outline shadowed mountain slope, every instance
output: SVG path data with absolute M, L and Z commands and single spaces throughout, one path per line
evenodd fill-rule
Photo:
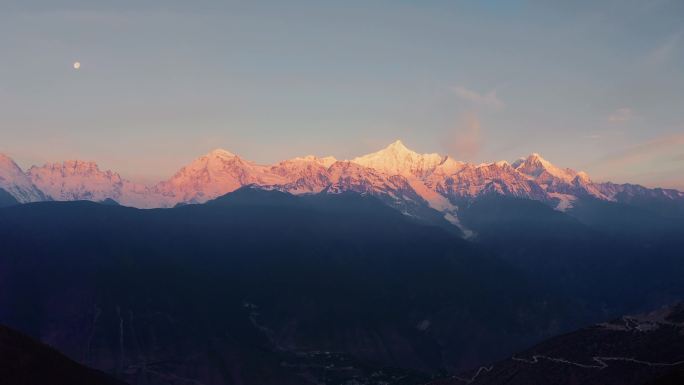
M 202 383 L 207 384 L 310 384 L 332 375 L 327 368 L 348 367 L 340 376 L 340 384 L 351 378 L 373 378 L 376 384 L 387 378 L 408 376 L 407 371 L 430 374 L 467 368 L 505 355 L 522 346 L 576 324 L 581 316 L 569 302 L 558 299 L 511 267 L 440 228 L 421 225 L 373 197 L 354 194 L 329 194 L 301 196 L 246 187 L 203 205 L 188 205 L 172 209 L 142 210 L 84 202 L 45 202 L 0 209 L 0 320 L 52 345 L 78 361 L 116 375 L 132 384 Z
M 432 383 L 442 385 L 472 384 L 477 385 L 517 385 L 540 384 L 575 385 L 623 385 L 678 384 L 684 379 L 684 305 L 678 305 L 648 314 L 636 316 L 628 316 L 556 337 L 537 345 L 526 351 L 514 355 L 509 359 L 459 376 Z
M 0 208 L 15 205 L 20 203 L 10 194 L 6 191 L 4 189 L 0 188 Z
M 23 334 L 0 325 L 0 382 L 9 385 L 124 385 L 126 384 L 96 370 L 85 367 L 75 362 L 53 349 Z
M 675 217 L 667 217 L 641 208 L 591 199 L 578 202 L 576 206 L 564 213 L 536 201 L 491 195 L 462 205 L 460 213 L 463 224 L 475 232 L 474 243 L 555 289 L 589 306 L 597 320 L 643 311 L 684 298 L 684 260 L 681 256 L 684 249 L 684 219 Z

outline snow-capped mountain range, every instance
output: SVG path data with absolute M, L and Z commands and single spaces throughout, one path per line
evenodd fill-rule
M 643 196 L 661 199 L 684 200 L 684 193 L 675 190 L 651 189 L 636 185 L 592 182 L 586 173 L 556 166 L 534 153 L 511 164 L 505 161 L 475 165 L 459 161 L 447 156 L 436 154 L 419 154 L 405 147 L 401 141 L 397 141 L 382 150 L 350 160 L 310 156 L 286 160 L 272 165 L 257 164 L 225 150 L 215 150 L 198 158 L 180 170 L 168 180 L 149 186 L 134 183 L 109 170 L 103 171 L 94 162 L 72 161 L 34 166 L 25 172 L 9 157 L 0 154 L 0 187 L 22 203 L 50 200 L 64 201 L 75 200 L 102 201 L 112 199 L 123 205 L 141 208 L 164 208 L 186 203 L 202 203 L 247 185 L 280 190 L 294 194 L 356 192 L 373 195 L 409 215 L 424 216 L 427 208 L 436 210 L 447 221 L 459 226 L 457 211 L 460 204 L 484 195 L 495 194 L 542 201 L 559 210 L 568 210 L 577 199 L 591 198 L 608 201 L 623 201 Z

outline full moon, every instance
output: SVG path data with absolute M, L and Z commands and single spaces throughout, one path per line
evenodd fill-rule
M 73 68 L 77 70 L 81 67 L 81 63 L 77 61 L 73 63 Z

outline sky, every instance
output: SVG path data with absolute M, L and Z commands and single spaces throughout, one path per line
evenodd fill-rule
M 437 152 L 470 162 L 511 161 L 535 151 L 557 165 L 586 171 L 595 179 L 684 189 L 684 3 L 680 0 L 509 1 L 409 0 L 282 1 L 92 0 L 3 0 L 0 4 L 0 152 L 10 155 L 23 167 L 68 159 L 92 160 L 135 181 L 155 182 L 167 178 L 194 158 L 220 147 L 262 164 L 309 154 L 347 159 L 380 149 L 398 138 L 417 152 Z

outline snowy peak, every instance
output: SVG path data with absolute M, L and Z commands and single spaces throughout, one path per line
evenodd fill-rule
M 42 193 L 31 181 L 18 165 L 8 156 L 4 154 L 0 154 L 0 187 L 13 196 L 18 201 L 22 203 L 40 201 L 44 200 L 45 197 Z
M 278 164 L 291 163 L 313 163 L 318 164 L 327 168 L 334 164 L 338 160 L 334 157 L 330 156 L 322 157 L 318 157 L 313 155 L 309 155 L 304 157 L 298 157 L 281 162 Z
M 407 153 L 411 153 L 416 154 L 416 153 L 410 150 L 405 146 L 401 140 L 397 139 L 397 140 L 386 147 L 385 150 L 390 151 Z
M 224 159 L 236 157 L 237 156 L 229 151 L 222 149 L 219 148 L 212 151 L 205 155 L 205 157 L 212 158 L 224 158 Z
M 540 178 L 547 179 L 550 177 L 559 179 L 567 183 L 571 182 L 577 175 L 576 171 L 566 168 L 564 169 L 557 167 L 537 153 L 532 153 L 527 158 L 516 161 L 513 165 L 514 168 L 520 172 L 528 176 L 536 179 Z
M 507 195 L 522 198 L 540 200 L 544 201 L 548 199 L 546 192 L 539 185 L 529 178 L 516 170 L 507 162 L 496 162 L 477 165 L 467 164 L 454 174 L 446 177 L 434 184 L 436 190 L 455 201 L 475 198 L 482 195 L 491 194 Z
M 101 172 L 97 163 L 90 161 L 68 160 L 61 163 L 47 163 L 41 167 L 35 166 L 31 167 L 27 172 L 29 176 L 36 174 L 44 173 L 49 170 L 52 172 L 58 172 L 65 176 L 83 176 L 87 177 L 95 175 L 100 175 L 105 174 L 118 176 L 119 175 L 108 170 L 105 172 Z
M 13 159 L 8 156 L 4 154 L 0 153 L 0 171 L 8 175 L 14 174 L 17 175 L 23 173 L 20 167 L 15 163 Z
M 352 162 L 392 175 L 400 175 L 408 177 L 425 177 L 439 165 L 445 161 L 446 157 L 435 153 L 429 154 L 419 154 L 409 149 L 399 140 L 397 140 L 382 150 L 353 159 Z
M 411 210 L 410 206 L 416 202 L 422 200 L 418 193 L 413 189 L 408 181 L 405 177 L 398 175 L 390 175 L 368 167 L 349 161 L 338 161 L 329 168 L 329 177 L 331 184 L 324 190 L 328 193 L 338 193 L 346 191 L 352 191 L 371 195 L 376 197 L 405 213 Z
M 589 176 L 586 172 L 582 171 L 578 172 L 577 173 L 576 179 L 584 183 L 592 183 L 592 182 Z
M 85 200 L 102 201 L 108 198 L 120 201 L 124 182 L 118 174 L 108 170 L 102 172 L 96 163 L 87 161 L 70 160 L 59 163 L 49 163 L 40 167 L 34 166 L 29 169 L 27 174 L 33 183 L 51 199 L 56 200 Z
M 12 164 L 16 165 L 16 164 L 10 157 L 3 153 L 0 153 L 0 167 L 4 167 L 4 165 Z
M 515 169 L 537 183 L 545 190 L 549 193 L 557 193 L 572 196 L 591 196 L 601 199 L 609 199 L 591 180 L 586 172 L 578 172 L 569 168 L 559 168 L 543 158 L 538 153 L 533 153 L 525 159 L 518 160 L 514 164 Z
M 429 175 L 424 179 L 430 183 L 442 180 L 447 177 L 455 174 L 463 169 L 467 164 L 463 162 L 455 160 L 452 158 L 447 156 L 440 164 L 435 167 Z
M 41 167 L 33 166 L 26 174 L 31 180 L 33 184 L 45 194 L 47 199 L 64 201 L 79 200 L 87 200 L 101 202 L 109 200 L 113 200 L 123 205 L 142 208 L 166 207 L 170 205 L 167 198 L 156 193 L 149 187 L 131 182 L 121 177 L 118 173 L 108 170 L 101 170 L 95 162 L 72 160 L 59 163 L 48 163 Z
M 225 168 L 227 164 L 238 164 L 243 163 L 243 160 L 238 156 L 226 150 L 220 149 L 216 149 L 194 160 L 188 165 L 182 168 L 179 172 L 181 172 L 185 169 L 202 170 L 207 170 L 208 172 L 219 171 Z
M 304 157 L 299 157 L 283 161 L 270 167 L 269 172 L 274 175 L 273 180 L 280 186 L 274 186 L 280 190 L 289 192 L 294 194 L 313 193 L 317 193 L 321 191 L 330 184 L 329 173 L 330 167 L 338 161 L 332 157 L 321 158 L 311 155 Z
M 259 165 L 242 159 L 238 156 L 226 150 L 218 149 L 196 159 L 188 165 L 182 168 L 170 179 L 157 185 L 154 190 L 169 198 L 173 202 L 203 202 L 233 191 L 243 186 L 252 184 L 261 185 L 272 185 L 277 184 L 278 177 L 268 172 L 268 166 Z
M 203 177 L 210 179 L 215 176 L 228 172 L 232 170 L 239 172 L 239 168 L 246 167 L 246 163 L 238 156 L 228 151 L 221 149 L 217 149 L 197 158 L 187 165 L 181 168 L 171 179 L 181 178 L 188 175 L 194 175 L 203 174 Z

